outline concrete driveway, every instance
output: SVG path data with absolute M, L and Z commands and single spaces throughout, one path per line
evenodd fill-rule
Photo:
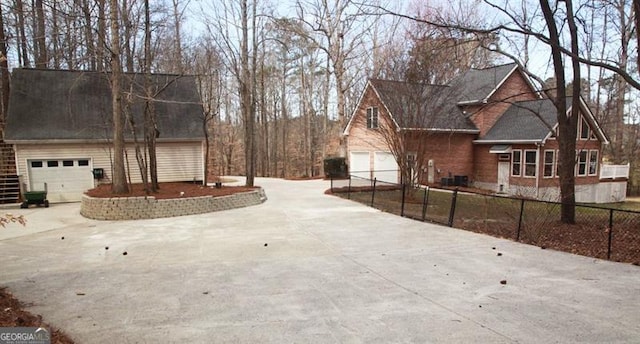
M 269 200 L 260 206 L 208 214 L 164 219 L 117 222 L 102 222 L 84 219 L 79 214 L 79 204 L 56 204 L 47 209 L 9 210 L 15 214 L 25 213 L 29 222 L 25 229 L 12 225 L 2 230 L 0 283 L 29 305 L 28 309 L 66 332 L 79 343 L 470 343 L 503 343 L 640 342 L 640 267 L 567 254 L 398 217 L 322 193 L 330 184 L 325 181 L 288 181 L 258 178 L 257 183 L 265 188 Z

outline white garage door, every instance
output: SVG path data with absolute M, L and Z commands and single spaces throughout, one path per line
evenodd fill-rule
M 349 159 L 350 164 L 349 169 L 351 175 L 358 177 L 367 179 L 371 178 L 370 169 L 370 163 L 369 152 L 350 152 L 350 161 Z
M 40 191 L 44 190 L 44 183 L 46 183 L 47 189 L 47 199 L 51 202 L 67 202 L 80 201 L 83 193 L 87 190 L 94 187 L 94 181 L 89 159 L 62 159 L 56 160 L 53 159 L 49 160 L 28 160 L 30 187 L 30 191 Z
M 379 181 L 394 183 L 398 183 L 398 166 L 396 161 L 392 153 L 386 152 L 375 152 L 374 163 L 374 177 Z

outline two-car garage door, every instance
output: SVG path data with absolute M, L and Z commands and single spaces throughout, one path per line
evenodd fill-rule
M 379 181 L 394 183 L 398 183 L 398 165 L 392 153 L 388 152 L 355 152 L 351 151 L 349 156 L 350 168 L 350 174 L 357 177 L 369 179 L 370 178 L 375 178 Z M 373 165 L 371 162 L 371 157 L 373 157 Z
M 46 183 L 47 193 L 47 199 L 51 202 L 69 202 L 81 200 L 82 195 L 85 191 L 94 187 L 94 183 L 90 159 L 70 159 L 48 160 L 28 160 L 30 187 L 30 191 L 43 191 Z

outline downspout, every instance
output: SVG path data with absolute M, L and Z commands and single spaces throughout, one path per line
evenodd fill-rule
M 539 165 L 541 154 L 541 148 L 542 144 L 540 143 L 536 143 L 537 148 L 536 161 L 536 186 L 535 184 L 536 190 L 536 199 L 538 199 L 539 201 L 540 195 L 539 185 L 540 177 L 540 163 Z

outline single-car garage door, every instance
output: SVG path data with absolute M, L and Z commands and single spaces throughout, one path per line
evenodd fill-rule
M 28 160 L 30 187 L 30 191 L 43 191 L 45 182 L 47 187 L 47 199 L 51 202 L 67 202 L 80 201 L 85 191 L 94 187 L 94 181 L 89 159 L 45 159 L 41 160 Z
M 379 181 L 387 182 L 392 183 L 398 183 L 398 166 L 395 158 L 392 153 L 388 152 L 375 152 L 374 163 L 374 177 Z
M 350 152 L 349 169 L 351 175 L 357 177 L 369 179 L 370 177 L 370 163 L 369 152 Z

